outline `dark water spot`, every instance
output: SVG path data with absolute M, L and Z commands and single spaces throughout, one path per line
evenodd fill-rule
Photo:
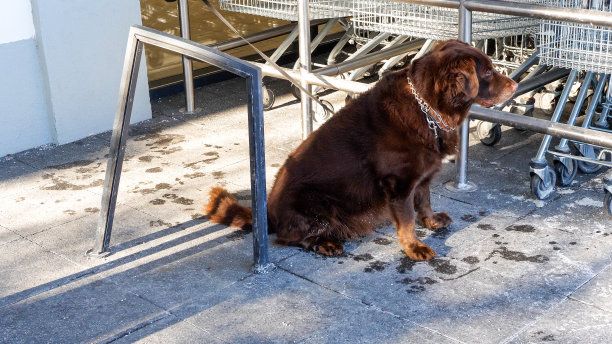
M 271 167 L 280 167 L 280 164 L 278 163 L 273 163 L 275 164 L 271 164 Z
M 55 184 L 41 188 L 43 190 L 81 190 L 94 187 L 100 186 L 104 184 L 104 179 L 98 179 L 88 184 L 82 185 L 78 185 L 67 182 L 58 178 L 52 177 L 52 180 Z
M 165 203 L 166 201 L 162 199 L 156 199 L 149 201 L 150 204 L 157 205 L 161 205 Z
M 25 200 L 25 197 L 18 197 L 16 200 L 15 198 L 15 202 L 21 202 Z M 56 200 L 56 203 L 60 202 L 58 201 L 60 200 Z
M 234 143 L 234 145 L 240 145 L 240 143 L 236 143 L 238 142 Z
M 496 241 L 495 243 L 496 245 L 500 245 L 503 243 L 500 241 Z
M 244 237 L 250 233 L 250 231 L 242 229 L 239 229 L 227 235 L 226 238 L 230 241 L 235 241 L 244 239 Z
M 156 167 L 148 169 L 144 172 L 151 173 L 157 173 L 162 172 L 162 168 L 160 167 Z
M 147 156 L 142 156 L 138 158 L 139 161 L 146 162 L 151 162 L 154 157 L 149 155 L 145 155 Z
M 153 188 L 143 189 L 137 190 L 139 189 L 134 190 L 134 192 L 138 192 L 144 195 L 153 193 L 160 190 L 169 189 L 171 188 L 171 185 L 167 183 L 159 183 Z
M 479 263 L 479 258 L 474 256 L 469 256 L 464 258 L 461 260 L 469 264 L 475 264 Z
M 404 284 L 409 285 L 408 289 L 406 291 L 409 293 L 416 293 L 421 292 L 426 290 L 426 286 L 438 283 L 437 281 L 428 277 L 420 277 L 415 279 L 409 278 L 405 278 L 397 282 Z
M 560 250 L 560 247 L 555 246 L 554 248 L 553 246 L 553 250 Z
M 340 260 L 336 263 L 340 264 L 344 264 L 344 261 Z
M 52 173 L 46 173 L 42 175 L 42 179 L 47 180 L 45 179 L 50 179 L 56 174 Z
M 462 220 L 468 222 L 475 222 L 479 219 L 473 215 L 467 214 L 461 217 Z
M 370 262 L 368 267 L 364 268 L 364 272 L 370 273 L 376 271 L 383 271 L 385 268 L 389 263 L 384 262 L 380 261 L 372 261 L 374 262 Z
M 99 208 L 93 207 L 88 207 L 90 208 L 85 208 L 85 212 L 91 213 L 95 213 L 99 212 Z
M 434 268 L 434 270 L 440 273 L 447 274 L 451 275 L 457 272 L 457 267 L 450 262 L 449 260 L 439 259 L 434 258 L 427 263 Z
M 205 176 L 207 174 L 200 172 L 196 172 L 192 174 L 187 174 L 183 176 L 186 178 L 193 179 Z
M 183 148 L 179 146 L 175 147 L 169 148 L 166 149 L 156 150 L 152 151 L 155 152 L 159 153 L 163 155 L 168 155 L 173 153 L 178 152 L 183 150 Z
M 214 154 L 211 158 L 200 160 L 194 162 L 188 163 L 183 163 L 183 166 L 186 168 L 196 169 L 200 169 L 201 166 L 198 164 L 209 164 L 218 159 L 219 159 L 219 154 L 215 152 L 213 152 Z
M 165 222 L 162 220 L 158 220 L 154 221 L 150 221 L 149 225 L 151 226 L 149 227 L 172 227 L 172 224 L 170 223 Z
M 493 234 L 492 237 L 496 238 L 500 236 L 499 234 Z
M 479 211 L 479 216 L 483 217 L 488 215 L 488 211 Z
M 493 250 L 485 260 L 486 261 L 493 257 L 495 254 L 499 254 L 503 259 L 521 262 L 525 261 L 530 262 L 539 263 L 543 263 L 549 260 L 549 258 L 545 256 L 541 255 L 528 256 L 521 252 L 508 250 L 507 248 L 502 246 L 500 248 Z
M 193 214 L 191 216 L 192 221 L 193 220 L 200 219 L 205 217 L 205 215 L 197 213 Z
M 216 156 L 220 155 L 218 153 L 214 151 L 209 151 L 211 152 L 206 152 L 201 155 L 208 156 Z
M 186 198 L 182 197 L 178 197 L 172 200 L 174 201 L 171 202 L 184 205 L 192 205 L 194 201 L 191 199 Z M 193 210 L 192 208 L 191 210 Z
M 371 254 L 367 253 L 359 255 L 352 256 L 355 261 L 368 261 L 373 259 L 373 257 Z
M 571 242 L 568 244 L 572 245 L 576 245 L 576 242 Z
M 64 210 L 64 213 L 70 215 L 75 215 L 76 213 L 76 211 L 72 210 Z
M 409 271 L 412 271 L 413 267 L 419 262 L 413 260 L 406 256 L 400 259 L 400 264 L 396 269 L 398 272 L 403 274 Z
M 550 241 L 549 244 L 557 244 L 557 242 L 555 241 Z
M 421 230 L 415 230 L 415 235 L 416 233 L 417 237 L 422 238 L 426 236 L 428 234 L 425 231 Z
M 176 194 L 168 193 L 161 196 L 164 198 L 169 199 L 175 199 L 179 197 Z
M 448 227 L 442 228 L 435 230 L 431 236 L 431 237 L 439 239 L 445 239 L 451 233 L 451 229 L 450 226 Z
M 482 223 L 477 225 L 477 228 L 483 230 L 495 230 L 495 227 L 493 225 L 484 223 Z
M 79 161 L 70 162 L 56 165 L 48 166 L 49 169 L 69 169 L 75 167 L 81 167 L 89 165 L 93 163 L 95 161 L 91 160 L 77 160 Z
M 534 227 L 530 225 L 513 225 L 508 227 L 504 230 L 509 231 L 528 232 L 533 232 L 536 230 L 535 227 Z
M 379 237 L 373 240 L 374 243 L 378 245 L 389 245 L 393 242 L 387 238 Z
M 217 180 L 222 179 L 225 175 L 225 173 L 221 171 L 214 171 L 213 173 L 212 171 L 213 178 Z
M 249 193 L 239 193 L 234 195 L 235 196 L 237 200 L 250 201 L 251 199 L 251 194 Z

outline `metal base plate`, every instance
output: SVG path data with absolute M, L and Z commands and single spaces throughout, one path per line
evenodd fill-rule
M 272 263 L 267 263 L 269 264 L 261 265 L 255 265 L 253 268 L 253 272 L 256 274 L 262 274 L 269 273 L 275 270 L 276 268 L 276 266 Z
M 459 185 L 456 181 L 450 181 L 446 183 L 445 184 L 446 189 L 452 192 L 472 192 L 477 190 L 479 188 L 473 183 L 468 181 L 467 183 Z
M 183 114 L 200 114 L 202 112 L 202 108 L 195 108 L 192 112 L 188 112 L 186 108 L 184 107 L 183 107 L 179 109 L 179 112 Z
M 109 251 L 107 251 L 95 253 L 93 249 L 94 248 L 90 249 L 86 252 L 86 256 L 93 258 L 104 258 L 110 255 L 112 253 Z

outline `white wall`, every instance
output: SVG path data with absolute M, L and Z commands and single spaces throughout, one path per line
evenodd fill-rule
M 18 0 L 14 1 L 0 0 L 0 157 L 6 155 L 45 144 L 50 143 L 52 139 L 47 113 L 47 109 L 42 76 L 35 39 L 35 31 L 32 16 L 32 12 L 29 0 Z
M 67 143 L 97 133 L 112 129 L 118 97 L 118 92 L 129 28 L 133 24 L 141 24 L 140 0 L 106 0 L 102 1 L 80 0 L 0 0 L 0 157 L 49 143 Z M 132 123 L 150 118 L 151 114 L 145 61 L 142 60 L 132 113 Z
M 140 0 L 107 0 L 101 1 L 79 0 L 32 0 L 37 38 L 47 89 L 50 116 L 54 122 L 56 142 L 61 144 L 73 141 L 89 135 L 112 129 L 117 101 L 127 39 L 130 26 L 134 24 L 141 24 Z M 132 123 L 148 119 L 151 115 L 146 68 L 146 63 L 141 63 L 132 114 Z

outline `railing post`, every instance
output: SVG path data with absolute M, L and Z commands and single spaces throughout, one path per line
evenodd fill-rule
M 184 112 L 188 114 L 192 114 L 196 112 L 195 106 L 194 91 L 193 68 L 192 60 L 188 57 L 183 55 L 182 57 L 184 77 L 185 97 L 186 102 Z M 188 0 L 178 0 L 178 8 L 181 37 L 190 40 L 190 26 L 189 17 Z
M 299 39 L 299 54 L 300 70 L 301 74 L 310 73 L 311 69 L 310 32 L 310 27 L 309 0 L 298 0 L 298 17 Z M 312 100 L 306 92 L 300 90 L 301 96 L 301 111 L 302 133 L 302 139 L 306 139 L 313 129 L 312 112 Z M 310 92 L 312 89 L 303 76 L 301 79 L 301 86 Z
M 447 189 L 454 191 L 459 191 L 466 192 L 475 191 L 477 188 L 475 184 L 467 181 L 467 168 L 469 141 L 469 116 L 462 124 L 460 130 L 460 144 L 459 151 L 455 159 L 456 166 L 457 170 L 456 179 L 446 184 Z M 472 37 L 472 12 L 465 7 L 464 0 L 460 0 L 459 13 L 459 40 L 460 40 L 471 45 Z

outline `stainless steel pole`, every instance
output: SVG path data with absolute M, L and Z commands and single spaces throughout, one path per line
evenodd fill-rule
M 186 56 L 182 56 L 183 68 L 184 75 L 185 95 L 186 103 L 184 113 L 192 114 L 196 111 L 195 107 L 194 90 L 193 71 L 192 60 Z M 189 40 L 190 38 L 189 12 L 187 0 L 178 0 L 178 7 L 181 37 Z
M 469 142 L 469 117 L 461 124 L 460 137 L 460 145 L 458 153 L 455 160 L 457 171 L 456 179 L 446 184 L 447 189 L 454 191 L 461 191 L 466 192 L 473 191 L 477 188 L 475 184 L 467 181 L 467 166 Z M 461 0 L 459 10 L 459 40 L 470 44 L 472 39 L 472 13 L 464 5 L 464 0 Z
M 311 69 L 310 41 L 309 0 L 298 0 L 298 17 L 299 39 L 299 51 L 300 73 L 305 76 L 310 73 Z M 300 90 L 301 98 L 301 111 L 302 133 L 302 139 L 306 139 L 313 129 L 312 112 L 312 101 L 306 92 Z M 311 88 L 305 77 L 301 79 L 301 86 L 310 92 Z

